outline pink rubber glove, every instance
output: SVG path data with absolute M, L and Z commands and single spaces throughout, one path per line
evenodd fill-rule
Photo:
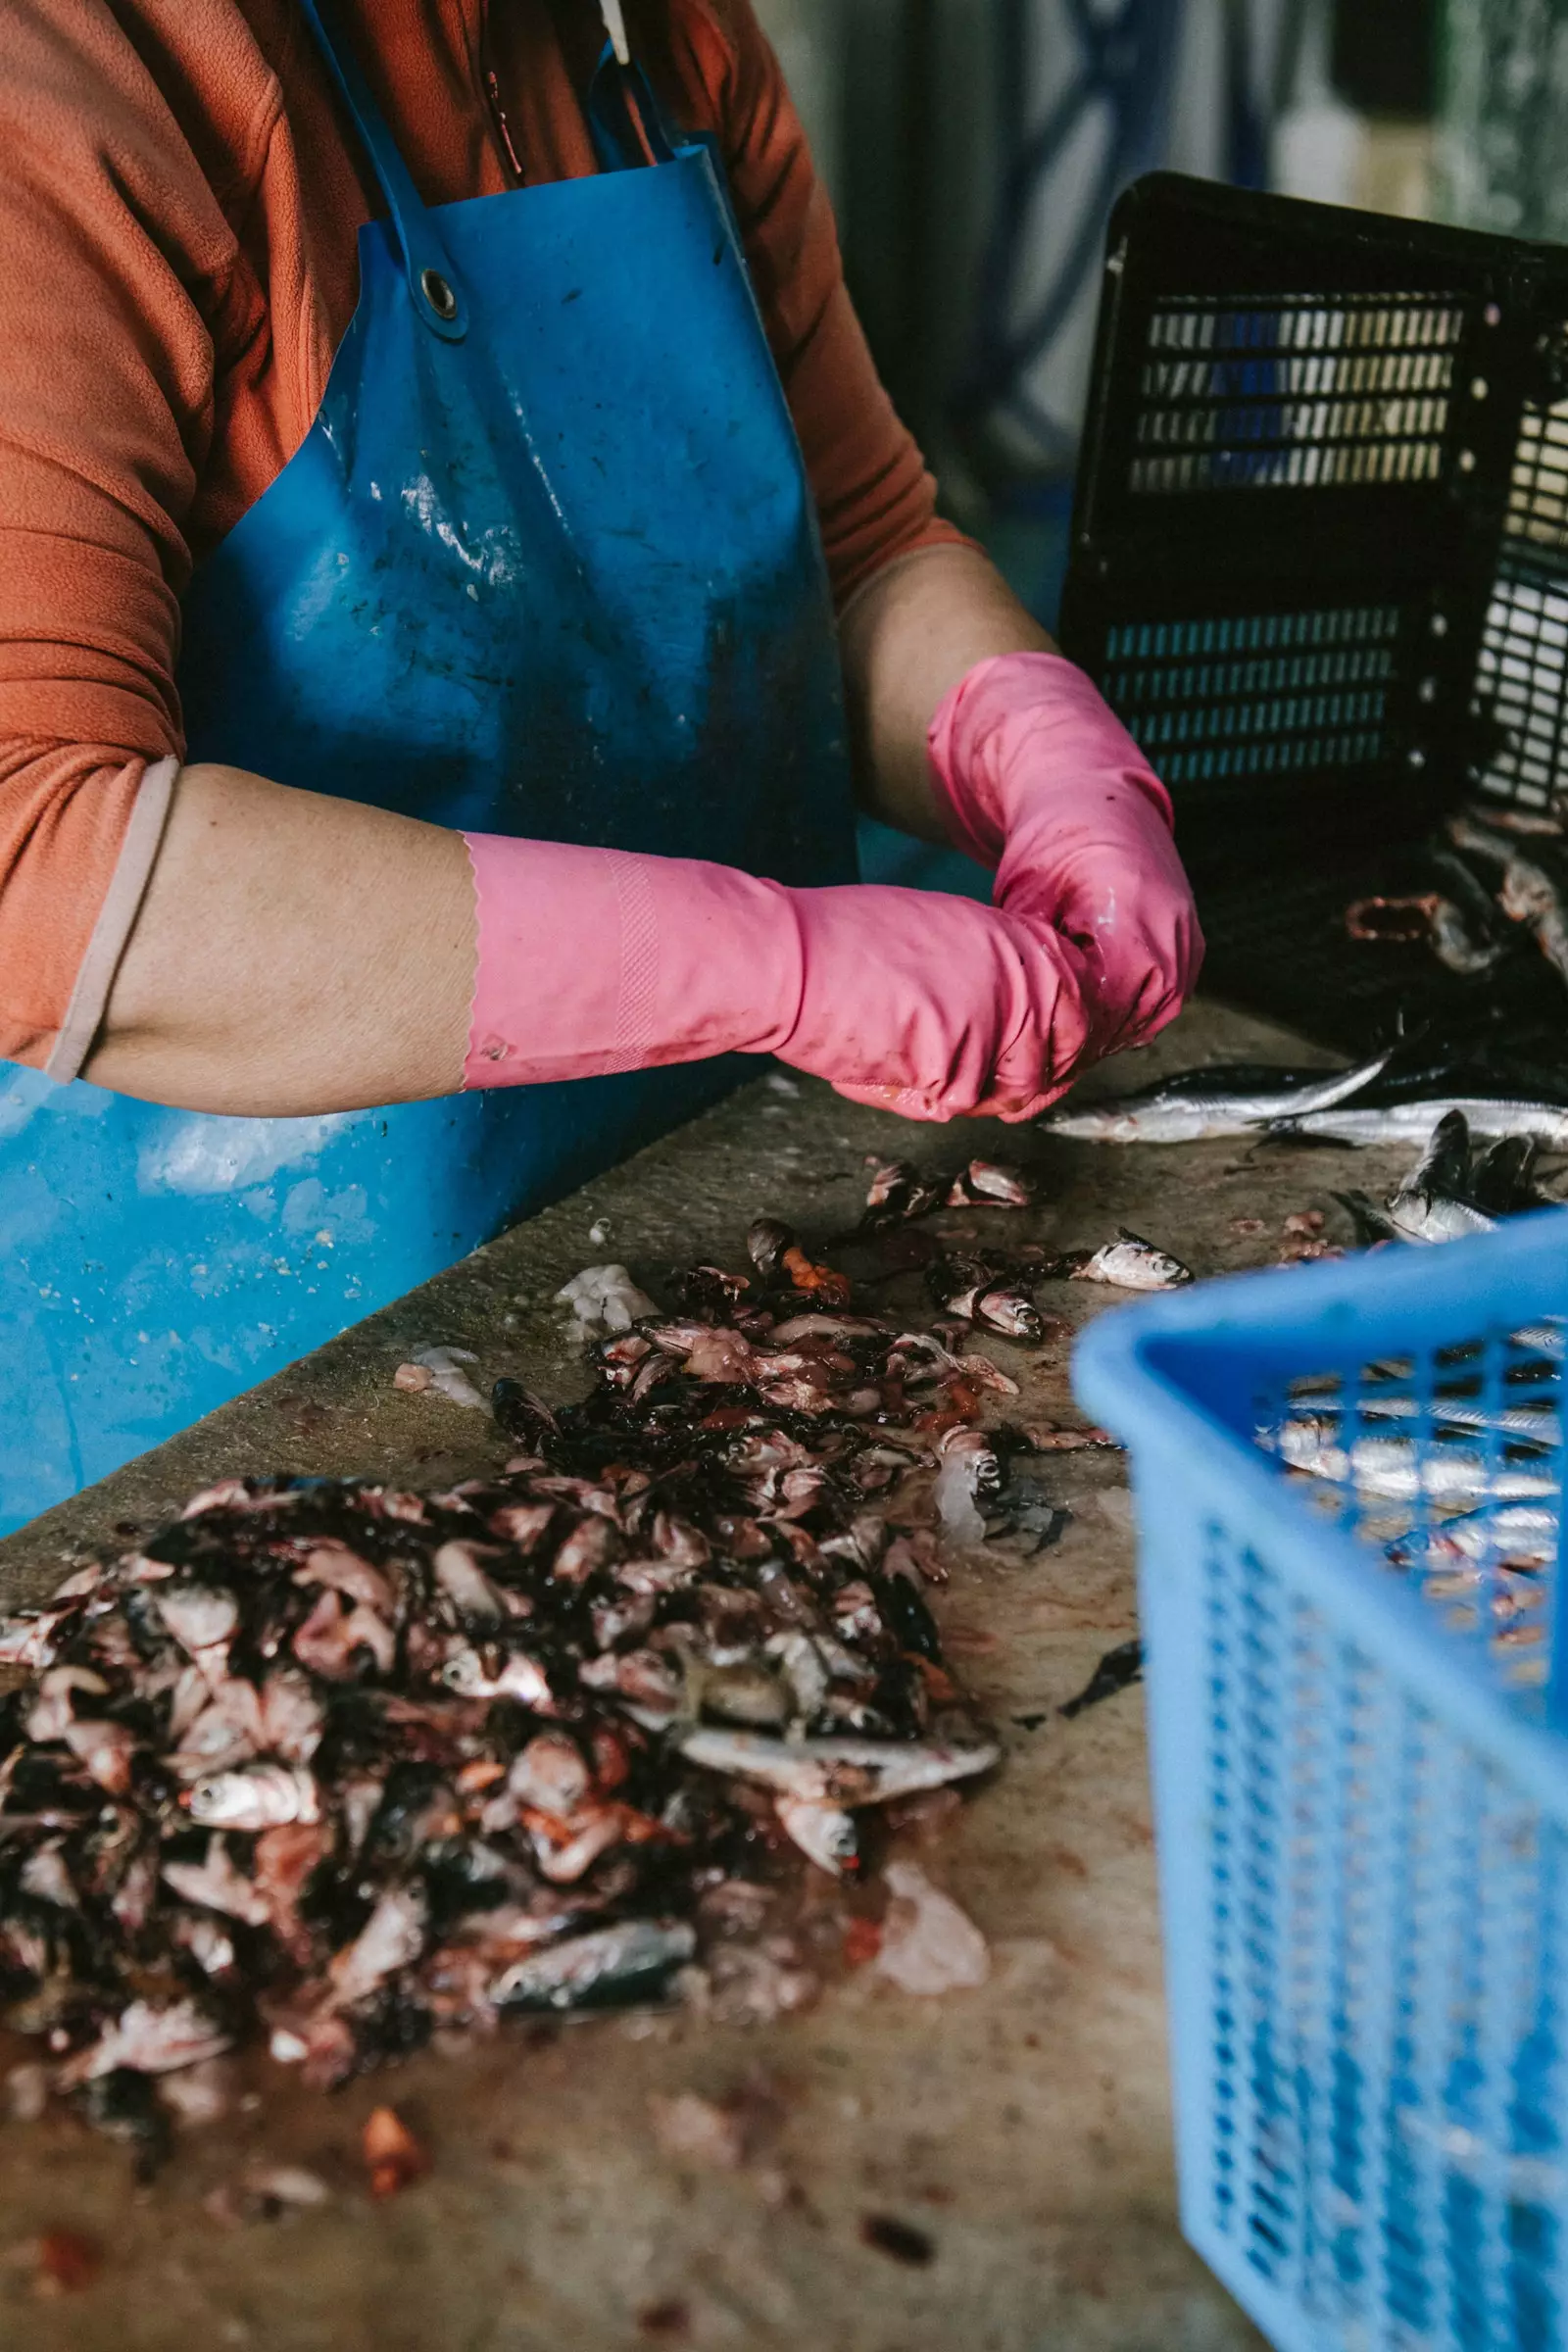
M 1083 671 L 1059 656 L 1023 651 L 982 662 L 945 698 L 931 725 L 928 741 L 939 802 L 955 844 L 996 870 L 995 904 L 1036 925 L 1054 925 L 1081 946 L 1087 958 L 1095 1051 L 1099 1055 L 1146 1042 L 1172 1019 L 1197 981 L 1204 950 L 1191 889 L 1174 845 L 1169 798 L 1143 755 Z
M 470 1088 L 558 1080 L 698 1059 L 732 1051 L 769 1054 L 830 1081 L 842 1094 L 931 1121 L 969 1113 L 1031 1118 L 1066 1090 L 1088 1048 L 1080 955 L 1056 934 L 961 899 L 877 886 L 794 890 L 714 864 L 484 835 L 466 837 L 478 894 L 478 961 L 464 1084 Z

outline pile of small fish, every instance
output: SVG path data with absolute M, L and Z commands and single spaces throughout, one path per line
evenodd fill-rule
M 1568 846 L 1556 818 L 1499 808 L 1479 808 L 1456 812 L 1423 854 L 1433 887 L 1407 896 L 1363 898 L 1347 909 L 1346 922 L 1351 939 L 1372 943 L 1426 944 L 1445 968 L 1466 979 L 1491 975 L 1523 945 L 1540 954 L 1557 976 L 1568 986 Z
M 156 2135 L 160 2081 L 248 2040 L 329 2083 L 447 2030 L 659 1992 L 757 1913 L 739 1898 L 795 1847 L 833 1874 L 859 1870 L 865 1811 L 986 1773 L 998 1755 L 949 1673 L 921 1588 L 942 1578 L 936 1526 L 1041 1546 L 1064 1518 L 1030 1473 L 1031 1433 L 975 1427 L 981 1398 L 1018 1393 L 989 1358 L 852 1307 L 847 1280 L 766 1218 L 752 1228 L 750 1275 L 700 1264 L 676 1281 L 677 1302 L 592 1341 L 593 1393 L 557 1412 L 503 1379 L 493 1407 L 516 1450 L 502 1473 L 424 1495 L 353 1481 L 228 1479 L 196 1495 L 163 1532 L 74 1574 L 48 1602 L 0 1626 L 0 1660 L 32 1678 L 0 1699 L 0 2022 L 45 2039 L 48 2083 L 111 2129 Z
M 1444 1113 L 1414 1167 L 1380 1207 L 1361 1191 L 1337 1192 L 1334 1196 L 1350 1214 L 1359 1239 L 1371 1246 L 1387 1242 L 1438 1244 L 1494 1230 L 1502 1218 L 1550 1203 L 1532 1178 L 1537 1147 L 1531 1136 L 1508 1135 L 1479 1149 L 1473 1144 L 1465 1113 L 1456 1107 Z

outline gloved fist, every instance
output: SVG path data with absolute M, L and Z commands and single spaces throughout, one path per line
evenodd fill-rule
M 1035 1117 L 1068 1089 L 1091 1050 L 1082 955 L 1048 924 L 954 897 L 884 886 L 854 886 L 788 893 L 801 934 L 803 982 L 799 1018 L 773 1049 L 782 1060 L 825 1078 L 844 1096 L 924 1121 L 982 1114 L 1015 1122 Z
M 944 701 L 928 738 L 935 784 L 956 844 L 997 870 L 995 903 L 1016 918 L 1062 931 L 1083 954 L 1095 1056 L 1146 1042 L 1174 1017 L 1199 977 L 1204 948 L 1190 886 L 1173 843 L 1169 800 L 1141 752 L 1083 672 L 1058 656 L 1024 652 L 978 663 Z

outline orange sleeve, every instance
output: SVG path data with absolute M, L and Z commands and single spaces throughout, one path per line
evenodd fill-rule
M 145 763 L 181 750 L 172 675 L 180 594 L 190 566 L 183 529 L 212 426 L 214 351 L 194 289 L 210 291 L 233 255 L 220 211 L 143 61 L 105 0 L 6 0 L 5 68 L 0 76 L 0 1056 L 46 1061 L 116 863 Z
M 794 419 L 816 503 L 836 602 L 840 606 L 884 564 L 922 546 L 962 541 L 962 534 L 937 516 L 935 481 L 884 390 L 845 285 L 834 219 L 780 68 L 748 0 L 699 0 L 684 15 L 694 61 L 716 114 L 736 212 L 770 343 Z

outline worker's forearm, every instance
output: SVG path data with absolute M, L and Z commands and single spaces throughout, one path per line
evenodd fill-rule
M 197 764 L 181 770 L 160 855 L 112 992 L 104 1027 L 83 1074 L 96 1083 L 146 1099 L 206 1111 L 274 1115 L 351 1108 L 451 1093 L 461 1084 L 474 973 L 474 892 L 462 836 L 364 806 L 288 788 L 227 767 Z
M 871 814 L 920 838 L 940 843 L 948 839 L 933 797 L 926 751 L 926 728 L 946 695 L 981 661 L 1013 651 L 1053 651 L 1052 640 L 1008 589 L 989 560 L 971 547 L 946 546 L 920 552 L 874 577 L 853 602 L 842 623 L 842 652 L 859 795 Z

